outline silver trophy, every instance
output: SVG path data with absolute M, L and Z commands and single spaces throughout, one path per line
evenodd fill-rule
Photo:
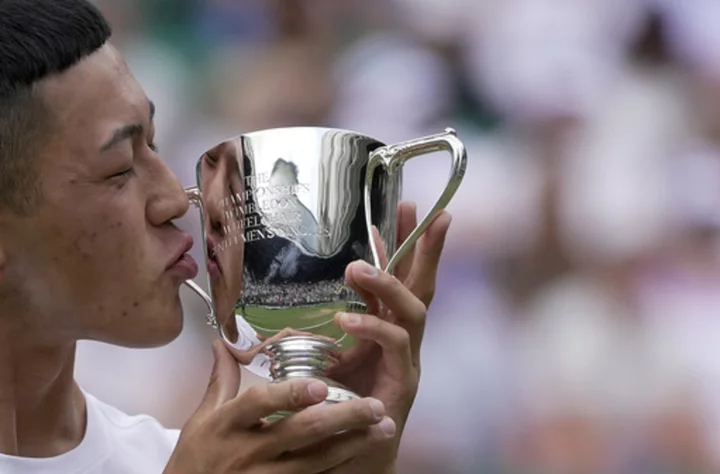
M 335 403 L 359 397 L 326 375 L 337 362 L 341 353 L 356 344 L 333 320 L 337 312 L 366 312 L 366 306 L 360 296 L 345 284 L 344 276 L 347 265 L 360 258 L 389 273 L 442 209 L 449 203 L 463 179 L 467 162 L 465 147 L 451 128 L 440 134 L 388 146 L 373 138 L 349 131 L 325 128 L 299 127 L 258 131 L 229 139 L 206 152 L 197 163 L 197 187 L 186 189 L 191 201 L 200 210 L 208 271 L 209 296 L 193 280 L 185 283 L 203 298 L 209 307 L 208 320 L 218 331 L 239 362 L 258 375 L 277 382 L 296 377 L 320 379 L 330 387 L 326 403 Z M 442 150 L 450 152 L 451 164 L 447 185 L 434 206 L 402 245 L 396 249 L 396 215 L 401 192 L 403 164 L 412 158 Z M 380 267 L 379 249 L 372 233 L 375 226 L 389 259 L 385 269 Z

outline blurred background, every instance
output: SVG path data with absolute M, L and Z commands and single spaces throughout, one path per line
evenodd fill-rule
M 193 184 L 195 162 L 204 151 L 224 139 L 253 130 L 292 125 L 332 126 L 359 131 L 389 143 L 455 128 L 469 150 L 468 174 L 449 210 L 455 215 L 427 325 L 420 391 L 403 441 L 401 474 L 655 474 L 720 472 L 720 1 L 711 0 L 97 0 L 115 28 L 114 41 L 159 109 L 156 120 L 159 149 L 185 186 Z M 180 338 L 165 348 L 140 351 L 83 342 L 77 361 L 78 379 L 85 389 L 128 412 L 153 414 L 169 427 L 181 427 L 204 393 L 211 364 L 210 342 L 216 334 L 204 324 L 204 306 L 192 293 L 183 290 L 187 326 Z M 449 164 L 446 156 L 410 162 L 405 172 L 405 197 L 427 210 L 440 192 Z M 200 220 L 191 212 L 182 224 L 200 236 Z M 261 382 L 245 371 L 243 387 Z

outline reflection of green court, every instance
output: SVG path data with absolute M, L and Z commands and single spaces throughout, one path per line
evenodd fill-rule
M 330 303 L 322 303 L 310 306 L 301 306 L 272 308 L 246 305 L 244 314 L 240 313 L 244 318 L 259 334 L 269 337 L 283 329 L 288 328 L 328 337 L 338 340 L 342 338 L 344 334 L 334 320 L 334 315 L 339 311 L 347 311 L 346 302 L 334 302 Z M 348 339 L 343 341 L 343 346 L 352 342 Z

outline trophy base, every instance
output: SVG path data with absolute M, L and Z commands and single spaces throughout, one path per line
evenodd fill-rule
M 297 378 L 310 379 L 321 381 L 328 386 L 328 394 L 325 400 L 317 405 L 319 406 L 340 403 L 360 398 L 360 396 L 341 384 L 329 378 L 325 374 L 327 369 L 337 362 L 339 353 L 338 346 L 329 340 L 315 336 L 290 336 L 279 340 L 265 348 L 272 361 L 270 370 L 273 384 Z M 282 411 L 267 417 L 266 421 L 272 422 L 288 417 L 297 411 Z

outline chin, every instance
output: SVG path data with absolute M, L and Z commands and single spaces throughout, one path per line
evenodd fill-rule
M 180 321 L 175 326 L 163 326 L 162 328 L 158 328 L 154 331 L 149 331 L 145 338 L 146 339 L 142 347 L 148 348 L 161 347 L 169 344 L 179 337 L 183 328 L 182 318 Z
M 157 319 L 153 325 L 148 325 L 147 331 L 145 336 L 149 339 L 145 347 L 157 347 L 166 345 L 178 338 L 182 331 L 184 326 L 183 307 L 179 306 L 171 312 L 166 310 L 162 318 L 157 314 L 152 316 Z
M 124 329 L 111 338 L 105 338 L 105 342 L 129 348 L 152 348 L 161 347 L 171 343 L 181 334 L 184 323 L 182 307 L 173 305 L 172 309 L 166 307 L 161 310 L 148 312 L 144 311 L 136 316 L 132 324 L 126 324 Z

